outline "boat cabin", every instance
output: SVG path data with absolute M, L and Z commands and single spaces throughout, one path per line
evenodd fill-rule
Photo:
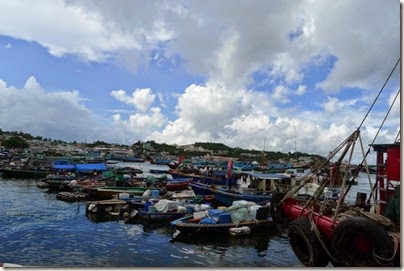
M 275 191 L 280 192 L 284 192 L 292 186 L 295 185 L 297 180 L 283 174 L 260 173 L 258 172 L 247 172 L 240 174 L 240 188 L 242 193 L 257 194 L 267 194 L 271 193 Z

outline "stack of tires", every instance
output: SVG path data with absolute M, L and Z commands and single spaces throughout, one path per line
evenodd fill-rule
M 399 257 L 400 253 L 394 245 L 393 240 L 384 228 L 375 222 L 365 217 L 354 217 L 341 221 L 336 227 L 333 234 L 332 240 L 325 240 L 321 243 L 315 232 L 311 230 L 311 223 L 307 217 L 300 217 L 289 224 L 287 231 L 291 247 L 297 257 L 305 266 L 312 267 L 325 267 L 330 261 L 334 266 L 345 267 L 386 267 L 400 266 Z

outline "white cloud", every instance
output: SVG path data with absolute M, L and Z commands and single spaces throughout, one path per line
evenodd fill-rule
M 111 95 L 119 101 L 123 102 L 123 103 L 135 106 L 136 108 L 137 109 L 143 112 L 147 111 L 153 103 L 155 99 L 156 95 L 152 93 L 151 88 L 146 88 L 148 89 L 137 89 L 133 91 L 131 96 L 128 96 L 124 90 L 117 90 L 111 91 Z
M 21 131 L 25 131 L 36 135 L 40 135 L 57 139 L 71 140 L 72 141 L 80 139 L 85 140 L 100 129 L 96 121 L 96 117 L 80 103 L 82 99 L 77 91 L 55 92 L 49 92 L 43 89 L 32 75 L 26 82 L 24 88 L 20 89 L 13 87 L 7 87 L 3 80 L 0 86 L 0 125 L 4 130 Z
M 272 96 L 274 100 L 284 103 L 286 103 L 290 102 L 290 99 L 288 99 L 288 95 L 290 92 L 290 90 L 286 87 L 282 85 L 279 85 L 274 88 L 274 92 Z
M 233 146 L 262 149 L 265 137 L 268 148 L 281 151 L 293 151 L 296 140 L 298 151 L 329 153 L 330 142 L 339 142 L 360 122 L 379 87 L 399 55 L 399 2 L 392 0 L 381 2 L 375 0 L 357 1 L 276 1 L 211 1 L 195 2 L 107 1 L 71 0 L 0 1 L 0 35 L 35 42 L 45 47 L 55 57 L 78 56 L 85 61 L 102 61 L 122 64 L 127 68 L 147 74 L 150 60 L 162 71 L 168 63 L 170 69 L 186 70 L 189 74 L 200 76 L 202 82 L 186 85 L 169 94 L 167 89 L 137 88 L 137 82 L 133 83 L 133 93 L 112 86 L 109 94 L 117 101 L 135 108 L 124 113 L 121 109 L 110 109 L 107 121 L 102 119 L 86 107 L 83 101 L 91 102 L 81 90 L 59 91 L 44 89 L 33 76 L 27 79 L 24 88 L 7 87 L 7 78 L 0 82 L 0 124 L 3 129 L 22 130 L 55 138 L 77 140 L 94 138 L 131 143 L 137 140 L 152 139 L 162 142 L 183 144 L 198 141 L 214 141 Z M 364 127 L 365 138 L 369 139 L 375 133 L 371 128 L 383 118 L 380 112 L 370 116 Z M 338 95 L 343 87 L 360 87 L 362 97 L 346 98 Z M 255 74 L 263 76 L 264 88 L 271 91 L 255 91 Z M 313 104 L 304 103 L 300 109 L 292 108 L 294 99 L 308 101 L 312 98 Z M 175 110 L 176 116 L 168 118 L 161 108 Z M 398 120 L 399 107 L 395 106 L 391 114 Z M 390 97 L 384 99 L 383 106 L 392 101 Z M 381 134 L 386 140 L 393 133 Z M 174 105 L 168 97 L 177 99 Z

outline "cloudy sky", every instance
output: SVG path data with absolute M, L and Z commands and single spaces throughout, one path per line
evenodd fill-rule
M 44 0 L 0 0 L 0 129 L 10 131 L 21 131 L 54 139 L 83 142 L 101 140 L 112 143 L 131 144 L 138 141 L 154 140 L 159 143 L 186 144 L 197 142 L 220 142 L 232 147 L 284 152 L 297 151 L 326 155 L 359 126 L 400 56 L 400 2 L 395 0 L 288 1 L 278 0 L 270 1 L 214 0 L 210 1 Z M 361 128 L 365 149 L 372 140 L 399 89 L 400 75 L 398 66 Z M 400 124 L 400 103 L 398 98 L 377 141 L 390 143 L 396 138 Z

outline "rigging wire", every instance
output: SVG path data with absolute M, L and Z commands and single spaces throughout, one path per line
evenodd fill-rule
M 373 107 L 383 90 L 393 73 L 397 66 L 400 61 L 400 58 L 399 58 L 396 63 L 389 75 L 385 82 L 384 83 L 378 94 L 374 100 L 372 104 L 358 128 L 359 129 L 360 129 Z

